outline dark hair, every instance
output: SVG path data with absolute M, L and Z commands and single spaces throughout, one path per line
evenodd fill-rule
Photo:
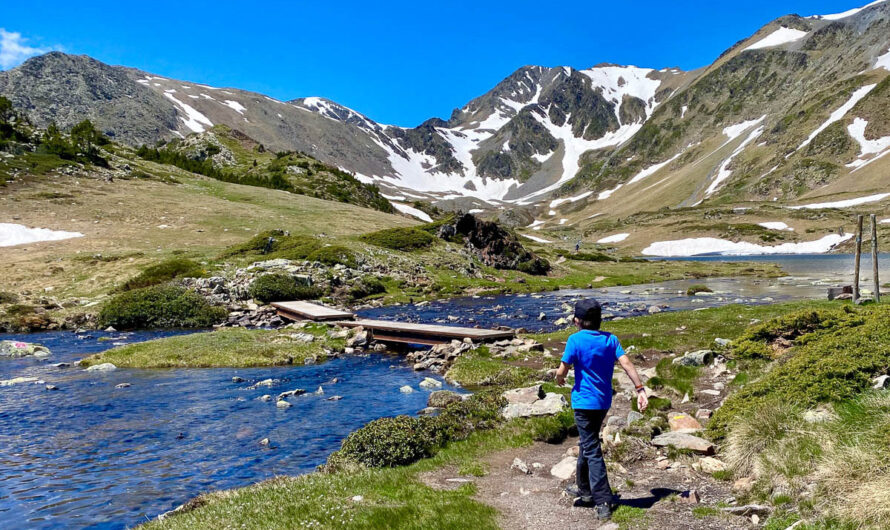
M 575 317 L 578 321 L 581 328 L 585 330 L 592 330 L 596 331 L 600 330 L 602 321 L 601 316 L 597 318 L 579 319 Z

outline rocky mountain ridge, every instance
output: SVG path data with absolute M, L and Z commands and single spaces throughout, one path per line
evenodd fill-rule
M 112 138 L 129 144 L 152 144 L 225 125 L 249 136 L 272 151 L 299 150 L 350 172 L 362 181 L 377 183 L 393 201 L 430 200 L 467 209 L 528 207 L 549 213 L 563 210 L 570 224 L 580 224 L 593 213 L 624 214 L 645 210 L 694 206 L 703 202 L 795 200 L 817 191 L 832 193 L 881 187 L 876 177 L 886 160 L 890 119 L 886 114 L 887 76 L 890 64 L 890 3 L 878 2 L 837 15 L 781 17 L 726 51 L 712 65 L 692 72 L 603 64 L 584 70 L 530 66 L 518 69 L 487 93 L 456 109 L 448 120 L 433 118 L 412 129 L 385 125 L 327 99 L 313 97 L 279 101 L 260 94 L 163 78 L 131 68 L 109 66 L 88 57 L 51 52 L 0 74 L 0 89 L 39 126 L 54 121 L 65 127 L 87 116 Z

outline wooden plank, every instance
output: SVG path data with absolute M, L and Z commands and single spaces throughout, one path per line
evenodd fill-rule
M 334 323 L 346 327 L 361 327 L 370 331 L 376 340 L 391 342 L 398 342 L 424 344 L 434 344 L 467 338 L 477 341 L 483 341 L 513 338 L 515 335 L 513 331 L 503 331 L 452 326 L 409 323 L 374 320 L 355 320 L 338 322 Z
M 294 320 L 306 320 L 323 321 L 351 319 L 355 317 L 352 313 L 303 301 L 273 302 L 271 305 L 276 308 L 280 316 Z

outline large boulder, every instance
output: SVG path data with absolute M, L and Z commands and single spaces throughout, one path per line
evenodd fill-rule
M 552 467 L 550 471 L 551 475 L 561 480 L 566 480 L 570 478 L 575 474 L 577 467 L 577 458 L 572 456 L 565 456 L 562 460 Z
M 686 366 L 703 366 L 709 364 L 713 361 L 715 355 L 712 350 L 697 350 L 699 351 L 690 352 L 680 357 L 674 358 L 672 362 L 675 364 Z
M 0 342 L 0 357 L 10 357 L 15 358 L 31 356 L 38 358 L 44 358 L 50 356 L 50 350 L 42 345 L 18 341 L 4 340 Z
M 529 387 L 515 389 L 504 392 L 503 395 L 508 404 L 531 404 L 546 397 L 541 384 Z
M 702 425 L 694 418 L 688 414 L 680 412 L 672 412 L 668 414 L 668 421 L 671 431 L 678 432 L 683 432 L 690 433 L 702 430 Z
M 707 440 L 687 433 L 677 432 L 667 432 L 652 439 L 653 446 L 664 447 L 672 446 L 678 449 L 683 449 L 705 454 L 713 454 L 714 450 L 713 444 Z
M 107 372 L 116 370 L 118 368 L 114 364 L 110 363 L 102 363 L 100 364 L 94 365 L 87 368 L 86 367 L 86 371 L 91 372 Z
M 543 399 L 539 399 L 531 403 L 524 403 L 522 402 L 509 404 L 503 409 L 502 414 L 505 419 L 511 419 L 515 418 L 553 415 L 562 411 L 568 404 L 564 396 L 556 393 L 547 393 Z

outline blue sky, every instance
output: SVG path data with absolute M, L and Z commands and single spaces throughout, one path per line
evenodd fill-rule
M 869 0 L 670 1 L 604 2 L 491 1 L 409 2 L 326 1 L 298 2 L 161 1 L 129 3 L 95 0 L 83 2 L 37 0 L 32 2 L 5 2 L 0 22 L 0 68 L 12 67 L 30 54 L 50 48 L 90 55 L 104 62 L 132 66 L 163 76 L 220 86 L 230 86 L 261 92 L 283 100 L 306 96 L 325 96 L 383 123 L 413 126 L 432 116 L 447 118 L 452 109 L 483 93 L 520 66 L 529 64 L 583 68 L 604 62 L 661 68 L 675 66 L 688 70 L 709 64 L 724 50 L 774 18 L 790 13 L 805 15 L 835 13 L 866 4 Z

